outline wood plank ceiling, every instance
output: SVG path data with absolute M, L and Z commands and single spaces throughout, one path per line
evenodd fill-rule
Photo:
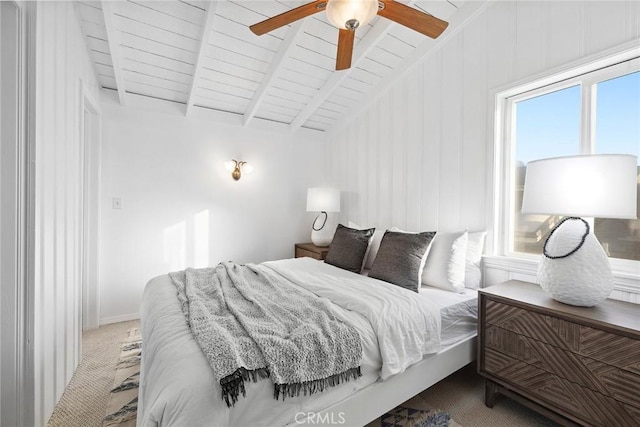
M 303 4 L 308 1 L 258 0 L 196 1 L 189 0 L 163 1 L 126 0 L 120 1 L 76 1 L 84 35 L 101 86 L 118 92 L 120 102 L 126 104 L 129 93 L 184 104 L 187 116 L 194 106 L 242 115 L 245 125 L 255 118 L 284 123 L 294 130 L 301 127 L 324 131 L 346 116 L 383 81 L 393 78 L 405 59 L 420 46 L 434 41 L 412 30 L 378 17 L 369 24 L 357 30 L 352 68 L 342 71 L 334 71 L 338 30 L 329 23 L 324 13 L 319 13 L 259 37 L 248 30 L 250 25 Z M 458 11 L 464 0 L 417 0 L 407 4 L 448 21 Z

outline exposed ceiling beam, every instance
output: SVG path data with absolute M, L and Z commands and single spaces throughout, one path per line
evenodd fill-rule
M 412 52 L 397 65 L 390 74 L 395 77 L 392 79 L 383 79 L 375 86 L 358 102 L 359 106 L 343 117 L 333 125 L 332 129 L 339 129 L 352 118 L 360 113 L 375 99 L 382 94 L 395 82 L 407 74 L 418 64 L 454 36 L 459 32 L 470 22 L 485 10 L 494 0 L 486 0 L 482 2 L 476 1 L 469 1 L 455 14 L 451 17 L 450 24 L 451 31 L 445 33 L 436 40 L 428 38 L 424 41 Z
M 303 33 L 303 28 L 306 20 L 302 19 L 292 24 L 285 38 L 281 44 L 278 51 L 271 62 L 269 68 L 266 73 L 244 114 L 243 121 L 245 127 L 255 115 L 274 79 L 279 72 L 285 58 L 287 58 L 300 37 Z
M 79 2 L 74 2 L 73 4 L 77 22 L 80 28 L 83 38 L 83 40 L 87 41 L 87 33 L 83 19 L 79 9 Z M 94 74 L 95 79 L 100 85 L 100 80 L 99 75 L 93 55 L 92 51 L 89 46 L 86 42 L 84 44 L 87 55 L 91 62 L 92 67 Z
M 122 67 L 121 65 L 120 44 L 121 46 L 119 34 L 113 23 L 113 4 L 116 2 L 102 1 L 101 5 L 103 13 L 109 48 L 116 82 L 119 101 L 121 105 L 126 105 L 126 92 Z
M 341 71 L 335 71 L 329 80 L 320 88 L 315 96 L 309 101 L 305 107 L 292 122 L 290 126 L 291 131 L 293 132 L 300 128 L 331 95 L 336 88 L 343 82 L 358 65 L 387 34 L 395 23 L 384 18 L 380 17 L 375 25 L 365 36 L 355 48 L 352 60 L 351 68 Z M 415 0 L 405 3 L 410 6 L 414 4 Z
M 199 42 L 193 76 L 186 106 L 185 115 L 188 116 L 193 106 L 194 101 L 194 97 L 196 90 L 196 86 L 202 72 L 205 55 L 209 42 L 210 34 L 213 28 L 213 22 L 219 1 L 207 1 L 208 6 L 206 11 Z

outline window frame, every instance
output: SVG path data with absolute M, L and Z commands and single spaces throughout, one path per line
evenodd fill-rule
M 579 154 L 589 154 L 595 150 L 595 120 L 598 83 L 628 74 L 640 71 L 640 56 L 636 43 L 615 53 L 601 56 L 525 82 L 521 82 L 495 92 L 494 142 L 493 195 L 493 233 L 491 253 L 505 258 L 530 262 L 539 260 L 541 254 L 532 254 L 514 251 L 512 240 L 514 221 L 514 196 L 515 172 L 513 167 L 515 147 L 515 122 L 514 107 L 517 102 L 578 85 L 581 85 L 580 139 Z M 640 261 L 609 258 L 614 275 L 636 280 L 640 274 Z

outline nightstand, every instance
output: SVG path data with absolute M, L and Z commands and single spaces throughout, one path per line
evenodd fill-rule
M 296 243 L 295 246 L 295 258 L 304 257 L 308 257 L 320 260 L 324 260 L 329 250 L 329 246 L 323 247 L 316 246 L 312 243 Z
M 562 304 L 549 297 L 538 285 L 513 280 L 494 286 L 479 290 L 478 347 L 478 372 L 485 377 L 485 404 L 492 408 L 497 394 L 505 395 L 537 411 L 562 425 L 640 426 L 640 305 L 610 300 L 606 300 L 594 307 L 586 308 Z

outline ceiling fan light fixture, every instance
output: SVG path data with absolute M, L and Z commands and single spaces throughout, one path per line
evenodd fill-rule
M 340 29 L 356 30 L 355 28 L 363 26 L 369 23 L 378 12 L 378 0 L 328 0 L 326 8 L 327 17 L 331 24 Z

